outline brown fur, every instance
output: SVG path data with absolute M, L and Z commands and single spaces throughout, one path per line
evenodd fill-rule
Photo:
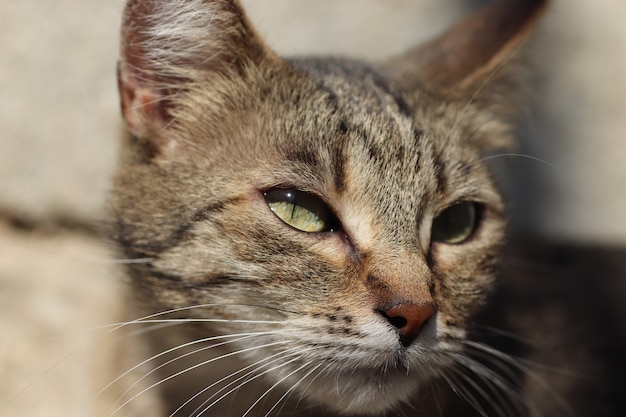
M 111 235 L 128 258 L 150 258 L 128 268 L 140 312 L 145 315 L 174 310 L 165 317 L 186 319 L 190 322 L 147 334 L 156 353 L 208 337 L 260 332 L 231 344 L 207 348 L 224 340 L 192 344 L 157 358 L 162 379 L 190 366 L 195 369 L 160 386 L 170 412 L 200 392 L 180 413 L 186 416 L 249 365 L 259 361 L 255 378 L 209 409 L 204 415 L 242 415 L 250 408 L 252 415 L 384 415 L 392 412 L 433 416 L 457 410 L 450 388 L 470 397 L 463 385 L 469 377 L 497 392 L 484 412 L 523 416 L 527 406 L 504 377 L 472 360 L 464 351 L 471 320 L 491 290 L 505 228 L 505 207 L 482 155 L 510 142 L 509 111 L 497 98 L 510 81 L 504 71 L 492 76 L 525 37 L 545 2 L 532 2 L 511 14 L 506 7 L 492 7 L 466 20 L 438 40 L 383 63 L 370 64 L 338 58 L 280 59 L 267 49 L 251 27 L 237 1 L 129 1 L 125 15 L 120 73 L 121 106 L 129 128 L 109 208 Z M 262 192 L 276 186 L 290 186 L 318 196 L 331 208 L 342 226 L 334 232 L 304 233 L 284 224 L 268 207 Z M 454 245 L 430 241 L 432 219 L 459 201 L 471 201 L 480 205 L 478 227 L 467 241 Z M 391 319 L 384 313 L 408 306 L 427 306 L 437 313 L 428 319 L 415 339 L 404 343 Z M 281 366 L 257 379 L 269 358 L 280 357 Z M 461 413 L 468 415 L 481 409 L 470 400 Z M 205 392 L 204 388 L 229 375 L 233 376 Z

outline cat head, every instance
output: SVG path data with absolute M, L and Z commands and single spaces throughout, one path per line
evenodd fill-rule
M 424 381 L 438 374 L 459 350 L 469 319 L 487 295 L 505 228 L 504 205 L 482 155 L 510 143 L 511 77 L 499 69 L 527 35 L 545 1 L 497 2 L 463 21 L 437 39 L 383 62 L 369 63 L 337 58 L 281 59 L 256 34 L 237 0 L 130 0 L 125 9 L 119 77 L 122 112 L 128 128 L 110 204 L 111 234 L 128 257 L 149 259 L 129 268 L 138 296 L 152 312 L 200 306 L 186 311 L 194 318 L 210 318 L 273 321 L 246 328 L 266 332 L 245 343 L 260 347 L 247 356 L 250 362 L 295 348 L 297 359 L 267 375 L 271 385 L 280 381 L 327 407 L 347 413 L 379 413 L 407 400 Z M 193 325 L 193 336 L 243 331 L 245 324 Z

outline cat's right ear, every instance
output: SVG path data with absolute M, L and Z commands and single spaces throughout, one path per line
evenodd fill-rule
M 387 69 L 404 91 L 420 90 L 425 86 L 437 92 L 455 96 L 475 96 L 486 85 L 494 76 L 507 71 L 500 71 L 528 36 L 547 6 L 549 0 L 493 0 L 487 6 L 457 23 L 448 31 L 431 41 L 416 47 L 399 56 L 392 58 L 385 64 Z M 491 102 L 495 99 L 491 95 L 486 102 Z
M 176 96 L 198 78 L 209 76 L 225 82 L 248 65 L 258 65 L 262 60 L 277 59 L 269 49 L 265 47 L 252 28 L 237 0 L 128 0 L 124 13 L 121 40 L 121 55 L 118 67 L 118 82 L 123 116 L 131 133 L 136 137 L 149 140 L 152 147 L 157 153 L 176 146 L 175 140 L 168 135 L 167 128 L 172 119 L 176 104 Z

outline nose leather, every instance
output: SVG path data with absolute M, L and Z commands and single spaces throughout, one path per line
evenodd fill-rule
M 430 319 L 435 313 L 435 309 L 433 303 L 417 304 L 412 304 L 408 303 L 394 306 L 390 308 L 381 311 L 382 315 L 395 327 L 398 329 L 401 341 L 406 346 L 410 345 L 415 339 L 428 319 Z

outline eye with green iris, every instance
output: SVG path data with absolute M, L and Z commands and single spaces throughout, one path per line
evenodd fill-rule
M 292 188 L 274 188 L 265 192 L 264 195 L 269 207 L 277 217 L 290 226 L 304 232 L 315 233 L 333 231 L 335 226 L 334 217 L 329 207 L 318 197 L 312 194 Z
M 479 220 L 479 204 L 472 202 L 459 202 L 447 208 L 438 215 L 433 221 L 431 233 L 431 241 L 436 242 L 454 245 L 464 243 L 473 235 Z

